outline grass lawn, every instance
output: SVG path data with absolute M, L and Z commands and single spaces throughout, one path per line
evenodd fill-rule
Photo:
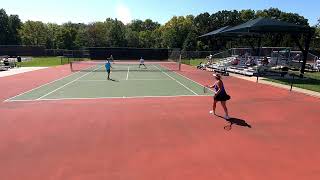
M 62 63 L 61 62 L 61 58 L 59 57 L 33 57 L 32 60 L 19 63 L 20 66 L 23 67 L 42 67 L 55 66 L 67 63 L 68 62 Z
M 202 63 L 206 63 L 207 61 L 204 59 L 189 59 L 191 60 L 187 59 L 182 59 L 182 64 L 185 64 L 193 66 L 197 66 L 198 65 L 202 62 Z
M 200 59 L 182 59 L 182 64 L 185 64 L 193 66 L 198 66 L 201 62 L 203 63 L 207 63 L 208 60 L 204 58 Z M 216 58 L 218 59 L 213 59 L 213 62 L 219 62 L 220 59 L 221 61 L 221 58 Z
M 320 72 L 316 72 L 312 73 L 306 72 L 305 75 L 305 77 L 301 79 L 297 77 L 296 76 L 294 80 L 290 77 L 291 78 L 272 77 L 270 77 L 266 79 L 265 80 L 274 82 L 287 85 L 291 85 L 292 80 L 293 82 L 293 86 L 296 87 L 314 91 L 319 92 L 320 92 Z
M 43 67 L 56 66 L 60 65 L 67 64 L 69 63 L 67 58 L 63 58 L 61 61 L 61 57 L 33 57 L 31 61 L 27 61 L 19 63 L 20 66 L 23 67 Z M 70 58 L 70 62 L 71 61 L 74 59 Z

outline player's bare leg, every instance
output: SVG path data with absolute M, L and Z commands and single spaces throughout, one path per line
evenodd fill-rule
M 216 115 L 216 106 L 217 102 L 215 99 L 213 103 L 212 110 L 208 113 Z
M 230 119 L 228 112 L 227 106 L 226 105 L 226 101 L 221 101 L 221 104 L 225 112 L 225 119 L 228 119 L 226 120 Z

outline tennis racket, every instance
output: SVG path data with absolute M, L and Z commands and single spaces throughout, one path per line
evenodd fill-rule
M 206 86 L 203 86 L 203 91 L 206 95 L 210 90 L 210 87 L 208 85 L 204 85 Z

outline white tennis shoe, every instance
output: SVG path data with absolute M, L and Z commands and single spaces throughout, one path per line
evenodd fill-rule
M 208 114 L 211 114 L 216 115 L 214 111 L 212 110 L 208 112 L 210 113 Z

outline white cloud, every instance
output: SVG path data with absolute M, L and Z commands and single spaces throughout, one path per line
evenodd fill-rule
M 117 19 L 121 21 L 125 24 L 127 24 L 131 22 L 132 18 L 130 10 L 126 5 L 121 3 L 122 4 L 118 4 L 116 7 L 116 13 Z

